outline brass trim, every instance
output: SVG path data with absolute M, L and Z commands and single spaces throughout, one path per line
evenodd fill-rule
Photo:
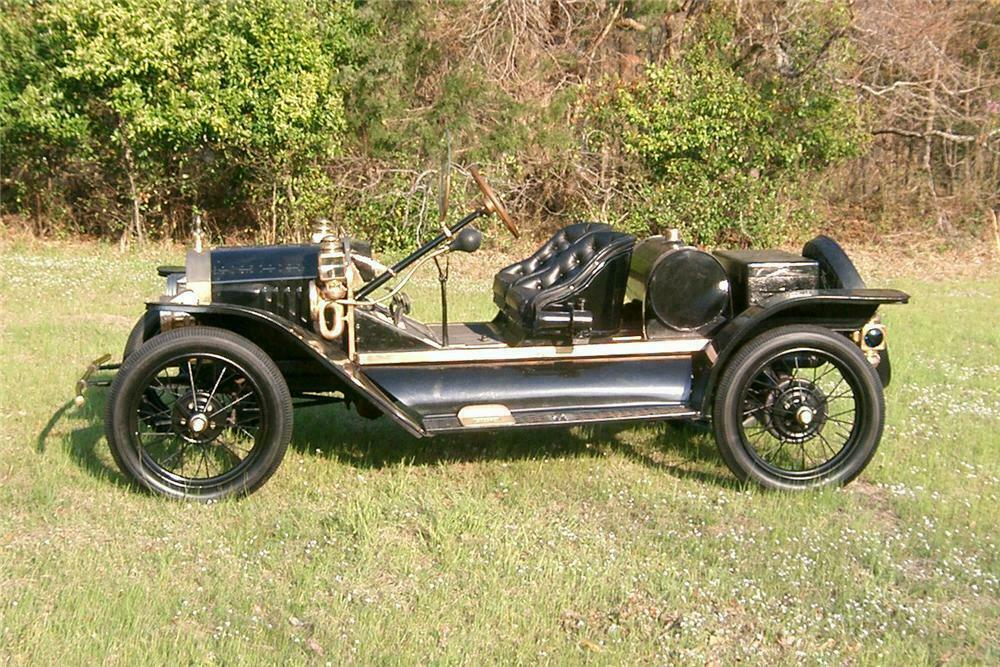
M 183 311 L 176 311 L 164 309 L 159 311 L 160 325 L 160 331 L 163 332 L 186 326 L 193 326 L 196 322 L 195 317 L 190 313 Z
M 349 303 L 345 306 L 346 340 L 347 345 L 346 350 L 348 359 L 355 361 L 357 357 L 356 342 L 355 317 L 355 306 Z M 347 297 L 348 301 L 353 302 L 354 296 L 353 284 L 352 286 L 354 269 L 353 262 L 349 262 L 345 270 L 346 272 L 346 281 Z
M 551 360 L 633 356 L 676 355 L 700 352 L 711 342 L 707 338 L 683 338 L 664 340 L 608 343 L 597 343 L 568 346 L 545 345 L 518 347 L 473 347 L 362 353 L 358 353 L 358 363 L 363 366 L 491 361 Z
M 709 344 L 705 349 L 707 357 L 710 363 L 714 365 L 718 358 L 718 353 L 716 349 L 714 344 Z
M 880 315 L 876 313 L 861 329 L 852 331 L 850 335 L 852 340 L 861 350 L 866 356 L 873 366 L 877 366 L 880 360 L 880 356 L 877 352 L 887 349 L 887 330 L 885 325 L 881 321 Z M 866 341 L 867 333 L 872 330 L 879 330 L 882 335 L 882 339 L 879 345 L 871 348 Z
M 81 376 L 77 381 L 75 387 L 75 391 L 74 404 L 78 407 L 82 407 L 85 402 L 84 394 L 88 386 L 88 382 L 91 376 L 100 370 L 100 366 L 108 361 L 111 357 L 110 353 L 106 353 L 93 360 Z
M 502 425 L 515 425 L 515 420 L 509 408 L 501 404 L 475 404 L 462 407 L 457 414 L 457 418 L 461 425 L 468 428 L 497 426 Z
M 859 334 L 859 344 L 862 350 L 866 352 L 871 351 L 878 351 L 886 349 L 887 345 L 887 331 L 885 325 L 873 320 L 865 324 Z M 871 348 L 866 341 L 867 333 L 872 330 L 879 330 L 882 335 L 882 339 L 879 345 Z
M 186 254 L 185 273 L 187 281 L 187 288 L 197 296 L 198 303 L 204 305 L 212 302 L 211 264 L 211 251 L 200 252 L 190 251 Z

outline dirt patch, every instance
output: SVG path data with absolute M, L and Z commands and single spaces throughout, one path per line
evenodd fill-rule
M 876 520 L 876 526 L 885 529 L 892 529 L 902 524 L 902 519 L 890 501 L 887 491 L 883 488 L 862 480 L 856 480 L 847 487 L 847 492 L 862 506 L 872 511 Z
M 959 281 L 1000 275 L 1000 250 L 982 241 L 960 246 L 947 246 L 937 239 L 923 239 L 918 235 L 897 234 L 883 243 L 870 245 L 848 244 L 846 250 L 864 277 L 871 282 L 906 277 L 914 277 L 931 281 Z

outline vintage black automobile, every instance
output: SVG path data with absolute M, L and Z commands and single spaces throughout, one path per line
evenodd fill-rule
M 773 250 L 704 251 L 683 243 L 675 232 L 640 240 L 600 223 L 575 223 L 558 231 L 527 258 L 498 271 L 492 287 L 498 314 L 489 322 L 447 323 L 447 287 L 442 280 L 442 324 L 425 324 L 410 317 L 402 287 L 420 266 L 447 253 L 477 251 L 482 235 L 471 224 L 482 216 L 497 215 L 514 237 L 519 232 L 497 196 L 474 167 L 468 169 L 482 195 L 480 206 L 395 265 L 386 268 L 371 256 L 370 246 L 323 225 L 308 244 L 190 250 L 184 267 L 160 267 L 167 289 L 159 301 L 150 302 L 127 342 L 122 363 L 98 366 L 116 372 L 106 406 L 106 436 L 119 467 L 144 488 L 172 497 L 205 500 L 253 492 L 276 471 L 292 435 L 292 406 L 342 400 L 366 417 L 387 416 L 412 436 L 529 427 L 582 425 L 634 420 L 694 420 L 710 422 L 723 459 L 738 478 L 776 489 L 801 489 L 848 482 L 862 471 L 875 453 L 884 426 L 883 388 L 891 379 L 885 329 L 876 312 L 882 304 L 905 303 L 909 296 L 896 290 L 868 289 L 841 247 L 823 235 L 806 244 L 801 255 Z

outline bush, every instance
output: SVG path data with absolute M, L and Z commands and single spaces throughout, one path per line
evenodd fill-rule
M 645 79 L 617 91 L 610 103 L 612 122 L 619 126 L 622 146 L 627 154 L 639 158 L 646 170 L 636 177 L 650 180 L 639 189 L 641 205 L 630 215 L 629 226 L 642 227 L 642 216 L 652 228 L 679 227 L 691 238 L 708 243 L 723 241 L 756 244 L 772 243 L 781 237 L 790 199 L 802 194 L 794 185 L 803 172 L 816 171 L 859 152 L 861 146 L 860 119 L 849 98 L 835 90 L 782 74 L 740 73 L 720 43 L 709 43 L 688 57 L 648 68 Z
M 605 220 L 639 234 L 679 226 L 689 240 L 710 244 L 762 245 L 807 233 L 820 202 L 852 218 L 879 215 L 898 228 L 901 211 L 946 231 L 954 224 L 974 229 L 997 203 L 997 118 L 996 8 L 988 3 L 942 9 L 865 3 L 748 1 L 628 3 L 585 0 L 569 3 L 398 2 L 394 0 L 263 0 L 253 3 L 150 0 L 0 0 L 0 212 L 25 215 L 38 232 L 186 236 L 192 207 L 203 209 L 209 230 L 220 240 L 302 240 L 315 217 L 325 216 L 388 249 L 409 246 L 434 227 L 433 193 L 441 137 L 450 129 L 458 165 L 480 164 L 526 232 L 540 235 L 581 218 Z M 837 170 L 828 168 L 858 154 L 867 155 Z
M 111 208 L 84 217 L 103 219 L 96 232 L 116 232 L 126 228 L 141 237 L 148 227 L 167 227 L 174 216 L 188 217 L 192 205 L 218 210 L 219 218 L 281 209 L 286 222 L 293 207 L 295 179 L 302 180 L 316 162 L 333 154 L 342 140 L 345 118 L 337 68 L 350 59 L 353 11 L 348 5 L 297 0 L 262 0 L 252 3 L 213 3 L 167 0 L 51 0 L 43 3 L 14 3 L 0 24 L 4 38 L 0 58 L 6 63 L 0 78 L 0 118 L 8 161 L 19 163 L 32 178 L 63 178 L 62 194 L 86 203 L 100 201 Z M 257 225 L 273 237 L 278 233 L 276 216 Z M 109 190 L 121 193 L 109 201 L 94 192 Z M 244 206 L 255 198 L 268 203 L 259 207 Z

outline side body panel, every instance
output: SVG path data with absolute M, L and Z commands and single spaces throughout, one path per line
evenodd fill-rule
M 421 421 L 430 432 L 461 428 L 460 412 L 479 406 L 492 406 L 509 418 L 509 426 L 572 423 L 584 421 L 651 418 L 689 412 L 688 400 L 691 388 L 691 355 L 669 357 L 503 362 L 404 365 L 365 367 L 362 372 L 395 401 L 398 407 Z
M 416 436 L 477 427 L 563 425 L 580 423 L 710 416 L 712 392 L 728 360 L 748 339 L 767 328 L 790 323 L 811 323 L 844 332 L 856 330 L 868 322 L 882 303 L 905 303 L 909 296 L 894 290 L 860 290 L 823 290 L 783 294 L 751 307 L 723 326 L 706 349 L 687 340 L 605 343 L 608 351 L 588 357 L 584 354 L 601 346 L 585 344 L 542 354 L 537 358 L 524 358 L 526 348 L 506 348 L 505 354 L 516 353 L 522 358 L 450 359 L 416 361 L 383 361 L 378 365 L 358 365 L 336 344 L 325 341 L 310 330 L 273 312 L 234 304 L 189 305 L 148 303 L 149 314 L 188 314 L 200 323 L 239 332 L 266 350 L 279 363 L 291 385 L 300 382 L 309 391 L 343 391 L 346 396 L 371 403 Z M 463 410 L 485 410 L 499 420 L 462 420 Z M 474 357 L 471 349 L 430 351 L 430 356 L 454 353 Z M 654 354 L 643 347 L 652 345 L 667 346 Z

